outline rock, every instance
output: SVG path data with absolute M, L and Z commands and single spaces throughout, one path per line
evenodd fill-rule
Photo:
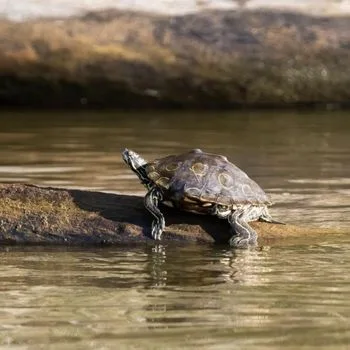
M 117 10 L 105 10 L 74 17 L 28 20 L 20 23 L 0 19 L 0 102 L 3 106 L 70 107 L 131 107 L 135 108 L 182 107 L 227 108 L 237 106 L 288 106 L 318 104 L 335 106 L 347 105 L 350 98 L 350 69 L 348 62 L 350 51 L 350 17 L 318 17 L 290 12 L 259 10 L 250 11 L 218 10 L 204 11 L 192 14 L 172 15 L 151 14 Z
M 1 184 L 0 189 L 0 244 L 41 244 L 64 245 L 119 245 L 154 242 L 149 236 L 150 232 L 151 217 L 143 206 L 143 198 L 136 196 L 111 194 L 70 189 L 44 188 L 30 185 L 12 184 Z M 163 237 L 163 242 L 175 241 L 203 243 L 226 243 L 230 236 L 228 223 L 215 217 L 190 214 L 163 207 L 167 224 Z M 252 226 L 258 231 L 260 244 L 290 244 L 296 242 L 313 240 L 341 231 L 326 229 L 273 224 L 261 222 L 253 222 Z

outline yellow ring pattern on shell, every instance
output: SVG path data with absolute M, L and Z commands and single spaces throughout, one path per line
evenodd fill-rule
M 218 180 L 222 187 L 229 189 L 230 188 L 233 186 L 233 180 L 231 176 L 229 174 L 225 173 L 220 173 L 218 176 Z
M 167 171 L 172 172 L 176 171 L 179 167 L 179 163 L 174 163 L 176 162 L 168 164 L 165 168 Z
M 160 178 L 156 180 L 156 183 L 161 186 L 165 188 L 169 188 L 169 180 L 171 180 L 167 177 L 160 177 Z
M 155 171 L 152 171 L 148 173 L 148 176 L 151 180 L 156 181 L 159 179 L 160 175 L 159 173 Z
M 207 167 L 208 166 L 202 163 L 197 162 L 192 165 L 190 169 L 195 173 L 193 174 L 200 175 L 204 175 L 206 171 Z

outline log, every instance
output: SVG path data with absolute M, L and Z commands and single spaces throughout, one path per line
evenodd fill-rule
M 139 243 L 154 242 L 150 237 L 150 225 L 152 219 L 144 207 L 142 197 L 137 196 L 85 191 L 73 189 L 45 188 L 31 185 L 15 184 L 0 184 L 0 244 L 43 244 L 66 245 L 117 245 Z M 221 220 L 215 217 L 191 214 L 164 207 L 164 211 L 167 225 L 163 237 L 163 242 L 175 241 L 205 243 L 226 243 L 230 236 L 229 226 L 226 220 Z M 296 239 L 305 241 L 331 234 L 340 233 L 339 229 L 332 230 L 320 228 L 303 227 L 292 225 L 283 225 L 260 222 L 253 222 L 252 226 L 256 229 L 259 235 L 259 244 L 287 244 L 294 243 Z

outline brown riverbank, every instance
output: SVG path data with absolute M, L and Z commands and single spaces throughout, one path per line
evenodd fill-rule
M 154 242 L 149 236 L 150 231 L 151 217 L 144 208 L 143 198 L 136 196 L 119 195 L 96 192 L 47 188 L 26 185 L 2 184 L 0 188 L 0 244 L 42 244 L 65 245 L 115 245 Z M 226 243 L 230 236 L 228 223 L 215 217 L 194 215 L 164 208 L 167 225 L 163 237 L 164 242 L 175 241 L 203 243 Z M 253 222 L 252 226 L 256 229 L 259 235 L 259 244 L 268 245 L 299 243 L 305 241 L 309 243 L 328 234 L 343 233 L 338 229 L 327 229 L 304 227 L 293 225 L 282 225 L 259 222 Z
M 347 105 L 350 98 L 350 69 L 348 63 L 350 51 L 350 22 L 348 17 L 314 17 L 295 13 L 264 11 L 206 11 L 188 15 L 168 16 L 113 10 L 108 10 L 65 19 L 40 19 L 17 23 L 6 20 L 0 21 L 0 105 L 5 106 L 68 107 L 84 106 L 93 107 L 175 107 L 218 108 L 240 106 L 284 106 L 328 104 Z

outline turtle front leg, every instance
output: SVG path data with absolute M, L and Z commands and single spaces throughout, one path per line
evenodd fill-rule
M 228 220 L 233 230 L 234 234 L 229 241 L 231 246 L 237 248 L 247 248 L 250 246 L 257 246 L 257 234 L 253 228 L 247 223 L 247 213 L 249 217 L 249 213 L 246 208 L 242 208 L 235 210 L 232 214 L 228 216 Z
M 153 239 L 157 240 L 161 240 L 161 236 L 163 231 L 165 227 L 165 220 L 163 215 L 159 209 L 158 206 L 159 203 L 163 198 L 161 191 L 157 188 L 153 187 L 146 195 L 144 201 L 146 209 L 153 215 L 154 219 L 152 223 L 152 227 L 151 234 Z

